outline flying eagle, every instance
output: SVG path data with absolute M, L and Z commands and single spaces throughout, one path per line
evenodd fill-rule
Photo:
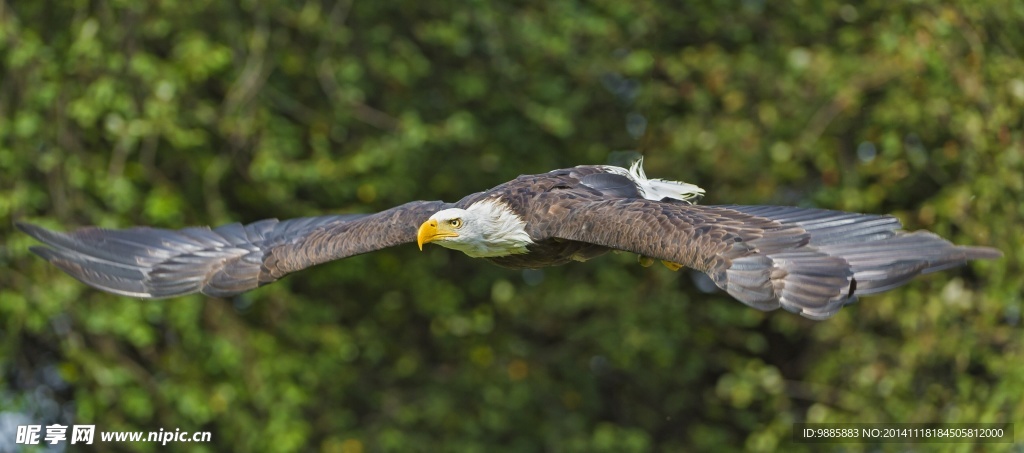
M 291 273 L 322 263 L 407 243 L 433 243 L 510 268 L 538 268 L 588 260 L 614 249 L 636 253 L 645 267 L 657 259 L 675 271 L 684 266 L 706 273 L 718 287 L 745 304 L 764 311 L 780 308 L 814 319 L 826 319 L 860 295 L 876 294 L 904 284 L 917 275 L 962 265 L 969 260 L 998 258 L 1002 252 L 992 248 L 957 246 L 928 231 L 905 232 L 895 217 L 806 208 L 766 206 L 703 206 L 694 204 L 705 191 L 691 184 L 647 178 L 639 160 L 628 169 L 614 166 L 579 166 L 536 175 L 524 175 L 486 191 L 472 194 L 456 202 L 416 201 L 371 215 L 332 215 L 285 220 L 267 219 L 245 225 L 234 223 L 215 228 L 199 227 L 172 230 L 138 227 L 120 230 L 84 228 L 64 234 L 21 222 L 17 227 L 50 247 L 36 246 L 30 249 L 80 281 L 106 292 L 141 298 L 164 298 L 198 292 L 215 297 L 229 297 L 273 282 Z

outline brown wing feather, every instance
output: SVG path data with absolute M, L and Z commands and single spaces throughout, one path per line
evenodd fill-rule
M 431 215 L 447 206 L 439 201 L 410 203 L 372 215 L 334 215 L 285 220 L 268 219 L 245 225 L 235 223 L 213 229 L 201 227 L 172 230 L 139 227 L 121 230 L 84 228 L 68 233 L 59 233 L 26 223 L 17 223 L 18 228 L 47 245 L 32 247 L 33 251 L 77 279 L 96 288 L 116 294 L 145 298 L 171 297 L 197 292 L 220 297 L 232 296 L 277 280 L 287 274 L 321 263 L 415 241 L 417 227 Z
M 917 275 L 964 264 L 969 260 L 998 258 L 1002 253 L 992 248 L 957 246 L 932 233 L 903 231 L 898 220 L 892 217 L 803 208 L 763 206 L 696 206 L 640 200 L 620 199 L 573 204 L 560 219 L 547 223 L 544 231 L 536 235 L 593 243 L 682 264 L 709 274 L 719 287 L 746 304 L 762 310 L 769 310 L 781 307 L 813 319 L 826 319 L 861 294 L 873 294 L 904 284 Z

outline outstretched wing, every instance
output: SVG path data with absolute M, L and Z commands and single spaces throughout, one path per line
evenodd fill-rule
M 563 217 L 546 225 L 545 236 L 597 244 L 681 264 L 707 273 L 719 287 L 746 304 L 762 310 L 784 308 L 813 319 L 824 319 L 832 316 L 844 305 L 855 300 L 856 296 L 878 293 L 904 284 L 917 275 L 964 264 L 969 260 L 998 258 L 1002 253 L 992 248 L 957 246 L 928 231 L 905 232 L 895 217 L 789 207 L 759 206 L 699 206 L 631 199 L 618 199 L 577 204 Z
M 17 223 L 18 228 L 47 245 L 31 247 L 32 251 L 86 284 L 111 293 L 142 298 L 164 298 L 198 292 L 213 296 L 224 297 L 235 295 L 275 281 L 287 274 L 321 263 L 415 241 L 418 226 L 447 205 L 439 201 L 419 201 L 405 204 L 379 213 L 367 215 L 333 215 L 285 220 L 267 219 L 244 225 L 236 223 L 215 228 L 199 227 L 171 230 L 141 227 L 119 230 L 84 228 L 68 233 L 55 232 L 28 223 Z

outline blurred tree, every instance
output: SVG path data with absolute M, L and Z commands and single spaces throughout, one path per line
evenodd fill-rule
M 682 5 L 668 1 L 436 2 L 288 1 L 0 2 L 0 265 L 0 440 L 18 423 L 90 423 L 102 430 L 197 430 L 213 432 L 213 444 L 189 445 L 194 450 L 347 451 L 635 451 L 721 448 L 771 450 L 790 443 L 793 422 L 1006 422 L 1024 419 L 1020 280 L 1024 191 L 1024 4 L 1015 1 L 774 3 L 757 0 Z M 336 212 L 371 212 L 414 199 L 455 199 L 523 174 L 620 158 L 631 150 L 645 153 L 650 175 L 695 182 L 709 190 L 705 203 L 778 203 L 897 214 L 910 229 L 927 228 L 961 243 L 999 246 L 1007 258 L 929 277 L 898 291 L 866 299 L 826 323 L 748 309 L 725 295 L 700 293 L 687 275 L 637 267 L 633 256 L 613 255 L 589 263 L 524 273 L 497 268 L 436 247 L 421 253 L 409 246 L 326 265 L 229 301 L 195 296 L 147 303 L 95 292 L 28 254 L 29 237 L 13 233 L 12 219 L 30 219 L 52 227 L 153 225 L 167 228 Z

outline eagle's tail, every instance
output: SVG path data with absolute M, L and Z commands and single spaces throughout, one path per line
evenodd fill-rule
M 640 191 L 646 199 L 657 201 L 661 201 L 666 199 L 693 202 L 697 202 L 703 197 L 705 190 L 693 184 L 683 182 L 660 179 L 648 179 L 643 168 L 643 157 L 641 157 L 633 163 L 626 174 L 638 187 Z

